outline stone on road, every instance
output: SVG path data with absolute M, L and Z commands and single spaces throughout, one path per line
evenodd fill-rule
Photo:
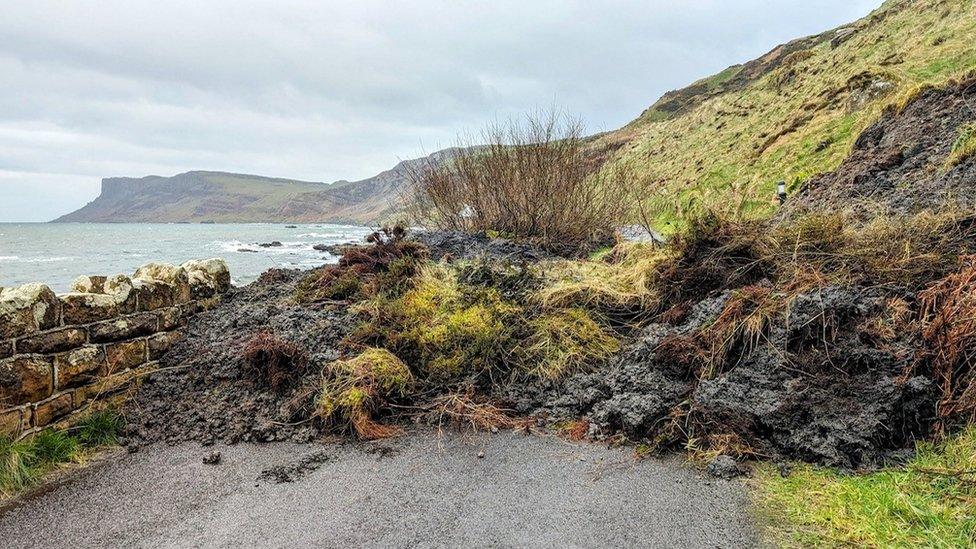
M 195 444 L 149 447 L 86 472 L 77 479 L 0 514 L 0 539 L 4 548 L 68 547 L 440 547 L 597 547 L 618 546 L 675 547 L 739 547 L 756 545 L 743 482 L 710 479 L 676 461 L 634 460 L 630 451 L 513 433 L 465 435 L 419 431 L 399 439 L 369 444 L 271 444 L 204 447 Z M 220 451 L 220 464 L 204 464 L 203 458 Z

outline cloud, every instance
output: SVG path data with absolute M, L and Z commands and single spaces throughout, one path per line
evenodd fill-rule
M 175 173 L 191 169 L 215 169 L 323 181 L 369 177 L 405 158 L 452 144 L 455 134 L 493 120 L 554 103 L 581 116 L 589 130 L 600 131 L 625 125 L 665 91 L 757 56 L 781 42 L 857 19 L 878 4 L 877 0 L 810 0 L 802 2 L 691 0 L 684 1 L 564 0 L 469 2 L 430 0 L 411 2 L 222 1 L 190 2 L 103 1 L 96 3 L 35 0 L 5 6 L 0 29 L 0 220 L 43 220 L 71 210 L 96 196 L 100 177 Z

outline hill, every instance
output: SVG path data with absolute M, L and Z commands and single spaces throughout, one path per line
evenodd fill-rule
M 777 180 L 787 181 L 791 193 L 809 183 L 815 185 L 826 180 L 815 176 L 833 171 L 848 157 L 858 136 L 887 110 L 898 110 L 928 87 L 942 87 L 976 68 L 976 4 L 971 0 L 890 0 L 867 17 L 843 27 L 781 45 L 760 58 L 699 81 L 682 90 L 669 92 L 627 126 L 599 137 L 595 146 L 608 157 L 604 170 L 618 170 L 634 181 L 635 191 L 654 226 L 667 233 L 683 228 L 687 219 L 706 208 L 718 208 L 743 217 L 766 217 L 774 211 L 771 201 Z
M 393 168 L 370 178 L 355 182 L 341 181 L 331 184 L 211 171 L 191 171 L 170 177 L 150 176 L 139 178 L 117 177 L 103 179 L 101 193 L 95 200 L 78 210 L 58 218 L 55 222 L 330 222 L 365 224 L 377 222 L 394 213 L 409 166 L 424 159 L 402 161 Z M 441 151 L 430 156 L 435 159 L 447 152 Z

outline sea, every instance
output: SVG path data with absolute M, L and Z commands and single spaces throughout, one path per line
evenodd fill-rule
M 150 262 L 181 263 L 190 259 L 223 258 L 228 265 L 235 285 L 248 284 L 269 268 L 310 268 L 338 261 L 338 256 L 312 249 L 317 244 L 337 244 L 362 241 L 373 229 L 358 226 L 326 224 L 194 224 L 110 223 L 0 223 L 0 287 L 10 287 L 29 282 L 42 282 L 57 292 L 69 291 L 72 280 L 82 275 L 132 274 L 137 267 Z M 281 246 L 261 247 L 277 241 Z

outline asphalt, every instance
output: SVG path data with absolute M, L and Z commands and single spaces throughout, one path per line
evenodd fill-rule
M 711 479 L 677 461 L 634 460 L 631 451 L 515 433 L 461 435 L 421 431 L 396 440 L 370 445 L 332 444 L 269 444 L 202 447 L 198 445 L 152 446 L 131 454 L 122 454 L 0 514 L 0 545 L 8 549 L 47 547 L 455 547 L 748 547 L 756 544 L 743 482 Z M 218 465 L 204 464 L 202 459 L 217 450 L 222 455 Z

